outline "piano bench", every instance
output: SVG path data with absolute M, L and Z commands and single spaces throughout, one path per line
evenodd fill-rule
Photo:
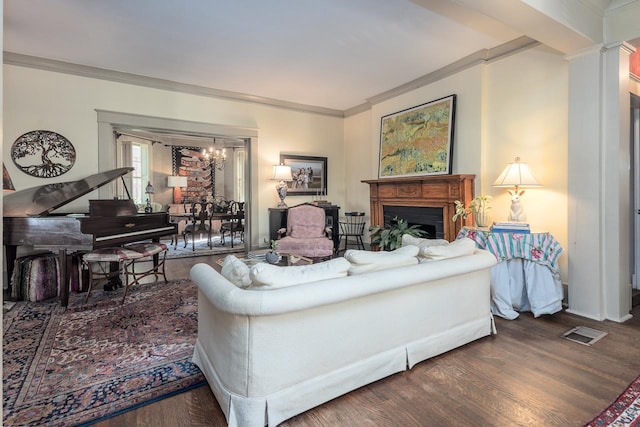
M 120 247 L 103 248 L 89 252 L 83 255 L 83 261 L 89 272 L 89 286 L 85 299 L 85 303 L 87 302 L 93 289 L 94 281 L 100 279 L 108 279 L 123 272 L 125 276 L 125 289 L 122 301 L 124 303 L 130 286 L 138 284 L 140 279 L 150 275 L 154 275 L 156 282 L 160 273 L 163 277 L 166 284 L 167 281 L 165 271 L 165 258 L 167 250 L 167 245 L 160 243 L 138 243 Z M 135 267 L 135 263 L 141 261 L 149 261 L 149 257 L 162 254 L 151 267 L 143 271 L 136 272 Z M 118 263 L 118 271 L 111 271 L 111 263 Z

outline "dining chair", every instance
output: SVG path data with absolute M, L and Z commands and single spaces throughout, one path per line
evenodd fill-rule
M 198 234 L 201 239 L 203 234 L 207 234 L 207 243 L 210 249 L 212 247 L 211 228 L 211 216 L 214 210 L 213 203 L 209 202 L 196 202 L 191 204 L 188 211 L 190 214 L 188 222 L 183 231 L 184 247 L 186 248 L 188 243 L 187 236 L 190 235 L 192 243 L 192 250 L 195 251 L 195 235 Z
M 363 238 L 366 221 L 364 212 L 345 212 L 345 217 L 339 220 L 339 224 L 340 232 L 339 237 L 340 245 L 344 238 L 344 251 L 346 251 L 348 247 L 350 238 L 353 238 L 358 249 L 363 250 L 365 249 Z
M 235 234 L 238 233 L 240 237 L 241 242 L 244 242 L 244 208 L 245 202 L 241 202 L 231 201 L 229 205 L 228 214 L 232 215 L 234 216 L 227 221 L 222 222 L 220 229 L 221 237 L 221 244 L 225 246 L 225 234 L 229 235 L 231 242 L 231 247 L 233 248 Z

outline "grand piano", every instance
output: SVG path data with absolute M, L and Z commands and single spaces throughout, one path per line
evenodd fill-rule
M 100 248 L 118 246 L 137 241 L 152 240 L 157 242 L 161 237 L 175 234 L 176 225 L 170 223 L 167 213 L 138 213 L 126 187 L 127 199 L 101 200 L 89 200 L 89 213 L 56 214 L 55 210 L 131 172 L 133 168 L 125 167 L 95 174 L 81 180 L 61 183 L 54 183 L 5 194 L 3 200 L 3 243 L 5 247 L 8 275 L 10 280 L 17 254 L 17 248 L 22 246 L 38 250 L 47 250 L 58 254 L 61 280 L 60 291 L 61 306 L 68 306 L 71 260 L 70 254 L 80 251 L 89 251 Z

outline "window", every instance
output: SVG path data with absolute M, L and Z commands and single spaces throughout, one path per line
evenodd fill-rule
M 148 183 L 151 182 L 150 174 L 151 166 L 151 146 L 150 142 L 138 140 L 132 137 L 121 135 L 117 142 L 119 146 L 118 152 L 121 154 L 118 158 L 118 166 L 123 167 L 130 166 L 134 168 L 133 174 L 127 174 L 124 178 L 131 197 L 135 204 L 141 204 L 146 203 L 147 196 L 145 190 Z M 126 197 L 126 193 L 123 190 L 122 197 Z
M 234 178 L 235 182 L 234 189 L 234 200 L 239 201 L 245 201 L 245 153 L 246 153 L 244 149 L 235 149 L 234 152 Z

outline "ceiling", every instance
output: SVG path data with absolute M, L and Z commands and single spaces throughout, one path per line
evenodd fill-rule
M 365 103 L 367 99 L 437 70 L 475 52 L 500 45 L 523 35 L 485 16 L 445 0 L 211 0 L 166 1 L 150 0 L 4 0 L 4 51 L 10 52 L 255 96 L 342 111 Z
M 113 72 L 213 90 L 242 98 L 322 108 L 341 113 L 365 105 L 367 101 L 481 51 L 495 48 L 525 35 L 561 52 L 568 53 L 593 44 L 603 35 L 602 17 L 612 11 L 624 16 L 626 7 L 639 0 L 575 0 L 569 2 L 517 0 L 352 0 L 4 0 L 4 39 L 5 63 L 10 53 Z

